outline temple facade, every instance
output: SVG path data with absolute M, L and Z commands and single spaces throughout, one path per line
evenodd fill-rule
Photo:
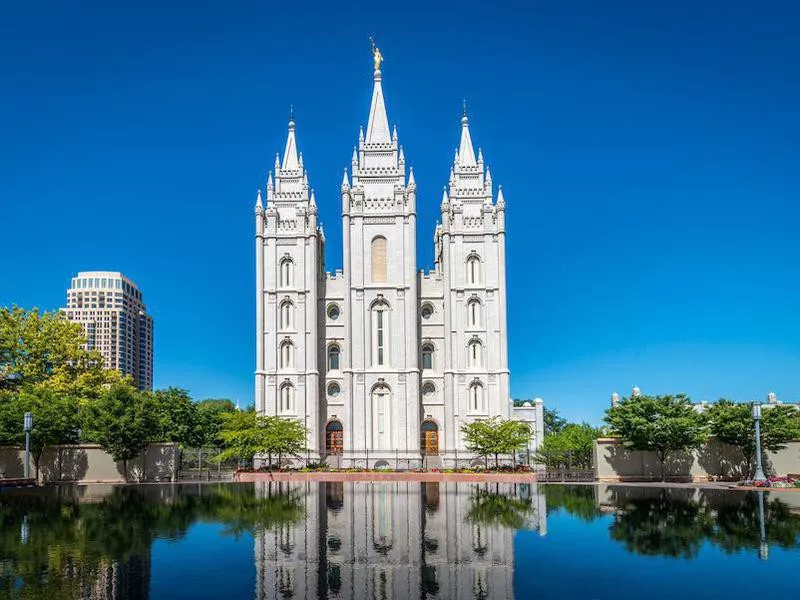
M 291 116 L 283 157 L 277 156 L 266 184 L 266 199 L 259 190 L 255 208 L 256 244 L 257 344 L 254 400 L 258 413 L 298 418 L 308 429 L 309 459 L 337 459 L 341 466 L 413 466 L 428 457 L 444 466 L 468 458 L 460 429 L 465 422 L 495 416 L 511 416 L 507 337 L 505 203 L 501 189 L 496 189 L 480 148 L 475 152 L 466 111 L 460 118 L 460 139 L 440 203 L 441 221 L 432 227 L 435 261 L 430 273 L 417 268 L 417 202 L 417 186 L 413 169 L 407 165 L 396 127 L 390 128 L 385 104 L 380 56 L 376 49 L 372 99 L 365 131 L 362 127 L 340 187 L 343 240 L 343 268 L 332 273 L 324 271 L 325 237 L 318 219 L 317 201 L 297 143 L 295 122 Z

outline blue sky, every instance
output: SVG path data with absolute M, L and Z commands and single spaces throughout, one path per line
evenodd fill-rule
M 341 267 L 339 182 L 369 108 L 371 69 L 368 35 L 376 35 L 384 56 L 383 75 L 390 122 L 396 124 L 419 188 L 418 266 L 432 266 L 432 231 L 458 136 L 462 97 L 467 99 L 473 136 L 505 193 L 508 215 L 508 292 L 512 396 L 538 396 L 570 418 L 599 421 L 614 389 L 625 395 L 634 384 L 648 393 L 686 392 L 696 399 L 754 399 L 774 389 L 782 400 L 800 400 L 800 244 L 796 237 L 800 219 L 800 7 L 794 2 L 650 2 L 389 3 L 145 2 L 122 5 L 105 2 L 29 2 L 7 4 L 0 26 L 0 239 L 5 245 L 0 303 L 52 309 L 62 305 L 71 276 L 79 270 L 119 269 L 139 284 L 155 321 L 155 384 L 185 386 L 197 397 L 224 396 L 251 403 L 254 354 L 254 264 L 252 208 L 256 191 L 284 143 L 289 104 L 294 104 L 299 142 L 326 228 L 328 270 Z

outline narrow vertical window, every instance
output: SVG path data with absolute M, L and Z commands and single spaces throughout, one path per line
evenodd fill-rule
M 338 346 L 333 345 L 329 348 L 328 359 L 328 369 L 332 371 L 339 370 L 340 366 L 339 364 L 340 360 L 340 350 Z
M 377 314 L 377 365 L 384 365 L 384 313 L 381 309 Z
M 282 369 L 288 369 L 292 368 L 293 364 L 293 348 L 291 342 L 286 341 L 282 344 L 280 348 L 280 365 Z
M 475 285 L 480 283 L 480 261 L 479 257 L 475 255 L 471 255 L 467 260 L 467 280 L 468 284 Z
M 292 262 L 289 258 L 285 258 L 280 264 L 280 287 L 290 287 L 292 278 Z
M 470 410 L 473 412 L 485 412 L 483 405 L 483 388 L 481 384 L 476 382 L 469 387 L 469 396 Z
M 423 369 L 433 369 L 433 350 L 432 346 L 426 344 L 422 350 L 422 365 Z
M 291 383 L 287 383 L 280 387 L 279 404 L 279 412 L 285 413 L 293 411 L 293 389 Z
M 387 239 L 381 236 L 376 236 L 371 243 L 371 257 L 372 283 L 383 283 L 387 281 Z
M 476 340 L 469 342 L 468 349 L 468 366 L 472 368 L 477 368 L 482 366 L 482 348 L 480 342 Z
M 476 328 L 480 326 L 480 310 L 481 306 L 479 301 L 476 299 L 472 299 L 468 304 L 468 319 L 469 327 Z
M 292 306 L 290 302 L 285 302 L 281 305 L 280 314 L 280 325 L 282 329 L 290 329 L 292 321 Z

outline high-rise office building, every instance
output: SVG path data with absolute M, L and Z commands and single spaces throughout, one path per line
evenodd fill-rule
M 67 293 L 67 306 L 62 310 L 70 321 L 80 323 L 87 338 L 87 348 L 101 353 L 105 360 L 105 367 L 131 376 L 139 390 L 152 390 L 153 372 L 153 319 L 147 314 L 141 291 L 132 281 L 119 272 L 101 271 L 79 272 L 73 279 Z

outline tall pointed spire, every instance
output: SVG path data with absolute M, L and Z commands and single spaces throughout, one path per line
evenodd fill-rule
M 295 137 L 295 124 L 293 116 L 293 109 L 290 112 L 290 119 L 288 125 L 288 135 L 281 170 L 295 170 L 299 168 L 299 162 Z
M 477 166 L 470 133 L 466 111 L 466 103 L 464 103 L 464 108 L 462 118 L 461 117 L 462 129 L 459 151 L 459 157 L 461 167 L 467 166 L 470 167 Z
M 380 65 L 383 59 L 379 50 L 375 45 L 373 40 L 372 47 L 374 62 L 374 85 L 366 136 L 366 144 L 377 144 L 390 143 L 391 139 L 382 88 Z

